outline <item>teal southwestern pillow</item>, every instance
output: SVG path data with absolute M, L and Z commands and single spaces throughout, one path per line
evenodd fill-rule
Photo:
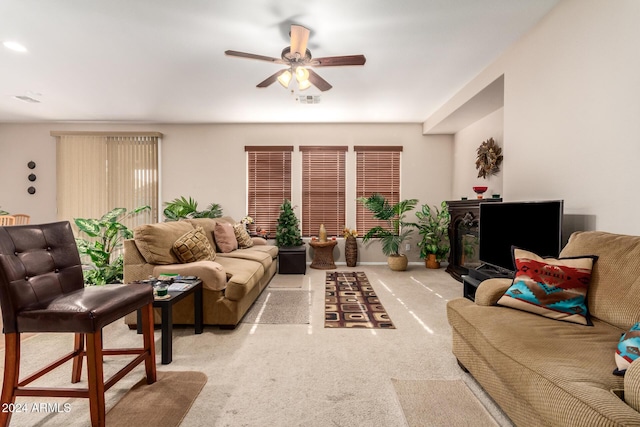
M 592 325 L 588 315 L 587 304 L 587 292 L 590 281 L 592 267 L 598 256 L 589 256 L 565 258 L 543 258 L 531 252 L 514 247 L 512 250 L 516 272 L 513 284 L 499 300 L 497 304 L 534 313 L 554 319 L 586 325 Z
M 640 322 L 633 325 L 629 331 L 622 335 L 615 354 L 615 359 L 617 367 L 613 373 L 616 375 L 624 375 L 631 363 L 640 356 Z

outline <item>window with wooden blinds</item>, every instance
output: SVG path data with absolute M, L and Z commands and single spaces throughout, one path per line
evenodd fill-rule
M 302 162 L 302 236 L 309 236 L 317 235 L 321 224 L 325 225 L 328 236 L 340 236 L 345 224 L 345 158 L 346 146 L 301 146 Z
M 400 157 L 403 146 L 355 146 L 356 156 L 356 197 L 370 197 L 373 193 L 378 193 L 384 196 L 392 206 L 400 201 Z M 368 230 L 376 226 L 388 227 L 387 222 L 374 219 L 371 212 L 358 202 L 356 206 L 356 228 L 362 236 Z
M 244 148 L 247 153 L 248 169 L 248 215 L 254 219 L 254 224 L 250 225 L 252 229 L 260 228 L 265 229 L 271 234 L 275 233 L 280 207 L 285 199 L 291 200 L 291 158 L 292 146 L 248 146 Z

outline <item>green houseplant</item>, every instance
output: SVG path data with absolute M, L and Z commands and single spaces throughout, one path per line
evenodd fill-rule
M 126 225 L 122 224 L 123 220 L 146 210 L 151 210 L 150 206 L 141 206 L 129 212 L 124 208 L 116 208 L 105 214 L 99 219 L 74 218 L 74 222 L 80 231 L 90 238 L 76 238 L 76 243 L 80 254 L 84 260 L 90 260 L 83 272 L 86 285 L 102 285 L 110 283 L 121 283 L 123 279 L 123 255 L 114 253 L 122 246 L 123 239 L 133 238 L 133 233 Z
M 414 224 L 405 221 L 406 213 L 414 209 L 417 203 L 417 199 L 408 199 L 400 201 L 392 206 L 385 197 L 378 193 L 374 193 L 369 197 L 362 197 L 357 199 L 367 209 L 373 213 L 373 217 L 387 222 L 388 227 L 376 226 L 367 231 L 363 238 L 363 244 L 374 238 L 379 238 L 382 246 L 382 251 L 388 258 L 389 267 L 393 270 L 402 271 L 406 269 L 408 261 L 405 255 L 399 253 L 400 246 L 408 237 Z
M 428 268 L 439 268 L 441 263 L 447 256 L 450 249 L 448 235 L 448 230 L 451 218 L 445 201 L 442 201 L 440 207 L 432 207 L 426 204 L 421 206 L 421 210 L 416 212 L 417 221 L 416 226 L 421 237 L 418 247 L 420 247 L 420 257 L 425 259 L 425 263 Z
M 284 200 L 283 204 L 280 207 L 280 213 L 277 224 L 276 233 L 276 246 L 281 247 L 286 247 L 301 246 L 303 243 L 299 226 L 299 222 L 296 216 L 289 200 Z
M 182 197 L 176 198 L 170 202 L 164 202 L 165 208 L 163 212 L 166 221 L 175 221 L 187 218 L 218 218 L 222 216 L 222 209 L 219 204 L 211 203 L 205 210 L 199 211 L 198 208 L 198 202 L 190 197 L 188 199 L 183 196 Z

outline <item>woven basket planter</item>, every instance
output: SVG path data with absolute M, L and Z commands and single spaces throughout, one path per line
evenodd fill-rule
M 405 271 L 407 267 L 408 263 L 408 258 L 404 255 L 399 255 L 397 256 L 389 256 L 387 260 L 389 266 L 391 270 L 396 271 Z
M 357 242 L 356 238 L 352 236 L 348 236 L 345 240 L 345 254 L 346 262 L 347 266 L 351 267 L 355 267 L 357 264 L 357 259 L 358 253 Z

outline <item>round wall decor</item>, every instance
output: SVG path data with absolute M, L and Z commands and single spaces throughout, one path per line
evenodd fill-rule
M 29 194 L 35 194 L 36 190 L 35 187 L 31 186 L 27 189 L 27 190 Z
M 33 161 L 29 161 L 27 165 L 29 169 L 34 169 L 36 167 L 36 163 Z
M 36 181 L 37 178 L 35 174 L 34 175 L 33 173 L 28 176 L 28 180 L 32 182 Z
M 485 141 L 478 147 L 477 152 L 476 168 L 478 171 L 478 178 L 482 177 L 486 179 L 488 176 L 496 174 L 499 170 L 500 165 L 503 159 L 502 150 L 491 137 L 489 140 Z

